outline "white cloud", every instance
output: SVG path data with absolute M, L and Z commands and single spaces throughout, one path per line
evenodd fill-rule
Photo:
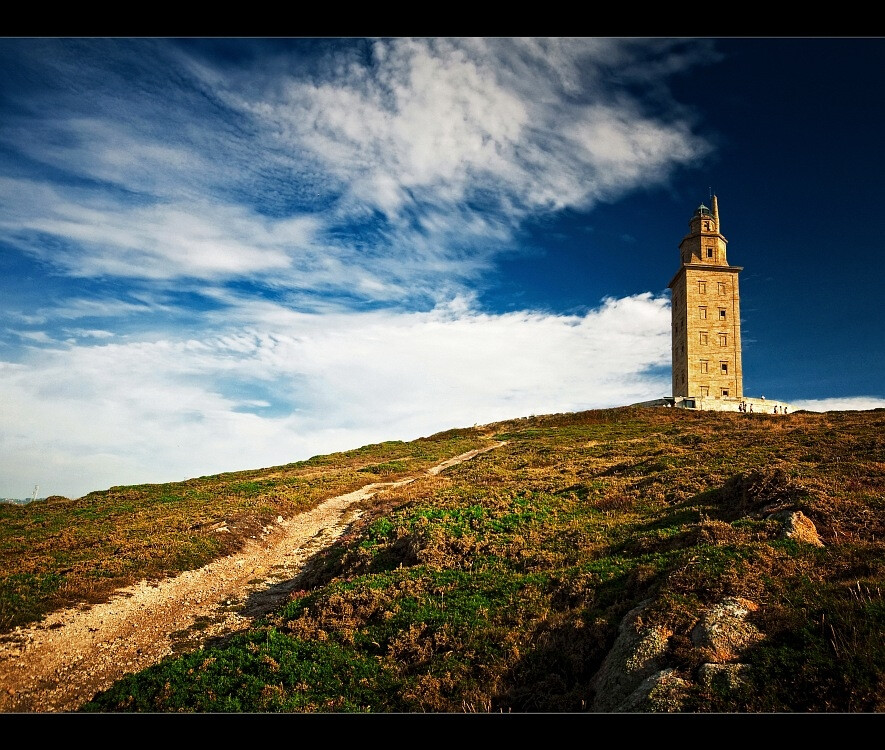
M 638 45 L 636 40 L 568 40 L 398 39 L 374 42 L 374 67 L 347 66 L 344 73 L 319 81 L 290 79 L 284 86 L 257 76 L 250 87 L 222 91 L 231 105 L 250 113 L 279 142 L 292 149 L 309 149 L 331 174 L 335 175 L 358 206 L 373 205 L 394 219 L 406 208 L 422 202 L 453 204 L 478 196 L 520 216 L 527 212 L 572 206 L 588 207 L 601 198 L 609 198 L 665 179 L 672 169 L 705 155 L 710 147 L 671 112 L 667 119 L 643 113 L 641 102 L 603 80 L 596 69 L 633 65 L 631 78 L 635 82 L 643 65 L 654 65 L 669 52 L 659 44 Z M 599 82 L 591 90 L 594 100 L 580 94 L 578 80 L 596 77 Z M 683 67 L 694 61 L 681 57 Z
M 70 333 L 78 337 L 82 337 L 102 339 L 111 338 L 115 336 L 114 332 L 98 329 L 71 329 Z
M 37 482 L 44 493 L 74 495 L 114 484 L 172 480 L 212 472 L 265 466 L 385 439 L 409 439 L 450 427 L 526 415 L 632 403 L 664 394 L 669 386 L 669 320 L 666 299 L 645 295 L 608 300 L 588 314 L 566 316 L 528 311 L 498 315 L 478 313 L 472 303 L 476 283 L 503 254 L 517 250 L 516 233 L 526 219 L 566 207 L 581 209 L 666 180 L 671 172 L 706 153 L 708 146 L 662 89 L 665 77 L 698 61 L 676 40 L 454 38 L 314 41 L 326 54 L 310 62 L 289 50 L 245 59 L 232 68 L 189 45 L 157 40 L 41 40 L 5 43 L 0 49 L 34 85 L 11 90 L 0 137 L 5 152 L 24 157 L 0 179 L 0 227 L 7 243 L 28 253 L 34 269 L 75 280 L 34 309 L 9 315 L 41 330 L 18 332 L 31 342 L 0 364 L 0 495 L 26 496 Z
M 123 187 L 144 195 L 171 197 L 199 193 L 205 184 L 207 174 L 213 174 L 218 167 L 213 162 L 211 152 L 203 154 L 183 143 L 177 143 L 182 134 L 165 132 L 161 141 L 137 131 L 137 126 L 98 117 L 67 116 L 62 112 L 60 116 L 41 126 L 40 137 L 33 137 L 34 133 L 18 133 L 15 141 L 18 148 L 29 157 L 90 178 Z
M 855 397 L 837 397 L 822 399 L 798 399 L 790 402 L 793 410 L 805 410 L 819 412 L 853 410 L 870 410 L 880 408 L 885 408 L 885 398 L 870 396 L 859 396 Z
M 76 276 L 99 276 L 106 275 L 161 279 L 188 276 L 206 278 L 267 273 L 289 268 L 305 250 L 311 255 L 310 245 L 318 223 L 313 217 L 298 216 L 274 221 L 259 216 L 245 207 L 202 203 L 180 205 L 122 206 L 108 198 L 97 198 L 85 192 L 76 193 L 23 180 L 0 179 L 0 191 L 6 207 L 0 212 L 0 226 L 11 233 L 34 232 L 63 238 L 71 245 L 62 248 L 38 242 L 30 243 L 31 252 Z
M 709 145 L 690 130 L 688 117 L 662 94 L 664 78 L 697 62 L 677 40 L 449 38 L 393 39 L 348 43 L 328 39 L 324 60 L 307 65 L 294 49 L 264 54 L 233 68 L 162 40 L 46 40 L 13 47 L 33 78 L 54 82 L 39 94 L 15 93 L 19 106 L 0 127 L 0 140 L 35 163 L 53 168 L 0 180 L 0 226 L 8 238 L 56 271 L 81 278 L 119 277 L 174 284 L 187 277 L 215 284 L 238 278 L 306 294 L 335 295 L 356 305 L 395 301 L 404 309 L 423 308 L 463 292 L 504 253 L 514 250 L 513 233 L 527 217 L 566 207 L 583 208 L 665 180 L 672 171 L 707 153 Z M 639 91 L 656 91 L 654 109 Z M 689 46 L 703 58 L 704 42 Z M 51 109 L 53 118 L 31 116 Z
M 0 478 L 0 496 L 24 497 L 36 483 L 44 494 L 75 496 L 116 484 L 169 481 L 216 472 L 270 466 L 387 439 L 411 439 L 445 429 L 528 415 L 626 404 L 658 396 L 668 387 L 669 309 L 666 299 L 647 294 L 604 302 L 603 306 L 580 317 L 527 312 L 492 315 L 474 312 L 464 299 L 426 313 L 298 314 L 269 305 L 239 310 L 239 323 L 222 332 L 189 339 L 111 343 L 35 352 L 25 364 L 0 363 Z

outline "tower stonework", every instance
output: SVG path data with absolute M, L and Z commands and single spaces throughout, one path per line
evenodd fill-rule
M 726 256 L 727 239 L 721 234 L 717 196 L 712 196 L 710 209 L 701 203 L 689 221 L 689 232 L 679 243 L 681 266 L 668 285 L 671 290 L 672 332 L 672 397 L 697 401 L 698 408 L 728 408 L 727 403 L 743 399 L 739 290 L 738 276 L 743 267 L 729 265 Z
M 739 275 L 743 267 L 729 265 L 726 254 L 727 241 L 720 231 L 718 200 L 713 194 L 710 208 L 702 204 L 696 209 L 689 222 L 689 231 L 679 243 L 681 266 L 668 284 L 671 294 L 672 368 L 671 395 L 632 404 L 641 407 L 674 407 L 703 410 L 785 415 L 792 412 L 792 406 L 784 401 L 744 396 L 741 343 Z

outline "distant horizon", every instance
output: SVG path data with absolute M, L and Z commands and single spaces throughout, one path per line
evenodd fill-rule
M 50 497 L 65 497 L 71 500 L 75 500 L 95 492 L 103 492 L 118 487 L 139 486 L 145 484 L 167 484 L 187 481 L 217 474 L 236 473 L 243 471 L 259 471 L 265 469 L 271 469 L 288 464 L 274 464 L 263 466 L 255 466 L 237 470 L 216 472 L 208 475 L 197 475 L 179 480 L 170 480 L 166 482 L 150 482 L 124 483 L 93 489 L 76 497 L 55 494 L 43 496 L 19 498 L 9 497 L 0 497 L 0 502 L 22 505 L 37 501 L 46 500 Z M 885 411 L 885 405 L 868 409 L 845 408 L 841 409 L 831 409 L 823 411 L 797 408 L 789 414 L 813 413 L 822 414 L 831 412 L 848 411 Z M 544 414 L 524 415 L 496 421 L 507 421 L 526 418 L 552 416 Z M 442 433 L 448 429 L 467 429 L 471 427 L 484 427 L 492 423 L 456 426 L 441 430 Z M 318 456 L 330 455 L 323 453 L 294 460 L 286 463 L 296 463 Z M 361 448 L 369 444 L 362 444 L 330 453 L 345 452 Z M 589 411 L 613 408 L 624 408 L 634 405 L 622 405 L 610 407 L 601 407 L 584 411 Z M 423 435 L 411 440 L 416 440 L 431 435 Z M 408 440 L 402 442 L 412 442 Z
M 743 390 L 816 411 L 885 408 L 881 239 L 885 148 L 880 133 L 885 93 L 877 78 L 885 60 L 885 38 L 458 38 L 0 38 L 0 311 L 0 496 L 24 496 L 36 483 L 50 495 L 76 497 L 111 486 L 171 481 L 294 461 L 390 439 L 410 440 L 459 425 L 601 408 L 659 398 L 670 392 L 670 280 L 679 267 L 679 244 L 696 207 L 716 193 L 729 263 L 740 267 Z

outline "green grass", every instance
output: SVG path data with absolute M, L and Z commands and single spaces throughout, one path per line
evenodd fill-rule
M 157 570 L 169 571 L 227 551 L 208 543 L 216 537 L 195 531 L 223 518 L 236 523 L 246 496 L 271 513 L 283 505 L 289 513 L 325 494 L 403 475 L 496 439 L 509 443 L 455 467 L 373 496 L 348 534 L 310 560 L 289 602 L 245 634 L 173 657 L 96 695 L 83 711 L 309 712 L 581 712 L 593 706 L 596 674 L 614 643 L 623 614 L 645 601 L 644 621 L 670 632 L 666 661 L 687 683 L 683 709 L 698 712 L 880 712 L 885 710 L 885 603 L 885 413 L 879 411 L 773 416 L 684 412 L 673 409 L 622 408 L 518 419 L 411 443 L 383 443 L 286 467 L 157 487 L 119 488 L 92 497 L 95 529 L 66 530 L 63 502 L 33 511 L 28 523 L 11 517 L 0 537 L 1 553 L 19 561 L 44 539 L 65 540 L 67 566 L 79 571 L 93 548 L 92 572 L 118 570 L 108 563 L 107 522 L 122 524 L 113 534 L 124 558 L 142 563 L 155 553 L 155 538 L 178 553 L 158 558 Z M 706 655 L 692 644 L 691 633 L 703 611 L 727 597 L 742 597 L 756 604 L 749 620 L 764 636 L 741 654 L 743 682 L 703 684 L 698 675 Z M 35 603 L 53 601 L 51 574 L 64 576 L 47 553 L 41 565 L 13 571 L 21 607 L 19 618 L 33 617 Z M 774 506 L 801 512 L 814 523 L 825 546 L 816 547 L 783 537 L 783 524 L 767 515 Z M 163 496 L 180 498 L 162 505 L 148 501 Z
M 237 549 L 263 526 L 280 516 L 289 517 L 310 509 L 332 497 L 367 485 L 366 466 L 387 465 L 383 479 L 392 480 L 424 469 L 466 451 L 489 444 L 489 439 L 476 430 L 454 430 L 408 443 L 391 441 L 276 467 L 208 476 L 168 484 L 121 486 L 90 493 L 79 499 L 55 497 L 22 505 L 0 504 L 0 632 L 41 619 L 46 613 L 61 606 L 106 600 L 112 592 L 142 578 L 157 579 L 202 566 Z M 223 522 L 231 533 L 218 535 L 212 529 Z M 56 584 L 35 583 L 51 580 Z
M 0 583 L 0 621 L 8 623 L 8 627 L 24 625 L 40 617 L 43 613 L 45 602 L 56 594 L 65 581 L 64 576 L 51 573 L 36 575 L 28 573 L 19 573 L 5 576 Z

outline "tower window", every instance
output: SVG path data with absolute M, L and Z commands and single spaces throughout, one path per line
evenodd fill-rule
M 703 331 L 699 333 L 699 343 L 702 345 L 707 345 L 708 341 L 708 333 Z
M 728 374 L 728 363 L 726 362 L 721 362 L 720 365 L 721 373 L 724 374 Z
M 726 309 L 724 308 L 719 308 L 719 319 L 721 320 L 725 320 L 726 318 Z
M 724 397 L 728 397 L 729 395 L 729 389 L 721 389 L 721 396 Z
M 726 284 L 723 282 L 718 282 L 718 294 L 723 295 L 726 293 Z
M 706 294 L 706 282 L 704 281 L 699 281 L 698 284 L 698 293 L 701 294 Z
M 701 397 L 708 397 L 709 395 L 709 386 L 700 386 L 700 393 Z
M 720 346 L 727 346 L 728 344 L 728 339 L 727 334 L 721 333 L 719 334 L 718 334 Z
M 707 317 L 707 309 L 705 306 L 701 306 L 700 308 L 699 306 L 699 318 L 702 319 L 706 319 Z
M 708 373 L 708 361 L 706 360 L 701 360 L 700 363 L 700 372 L 703 373 Z
M 707 258 L 712 258 L 713 256 L 713 249 L 712 247 L 708 247 L 707 250 Z

